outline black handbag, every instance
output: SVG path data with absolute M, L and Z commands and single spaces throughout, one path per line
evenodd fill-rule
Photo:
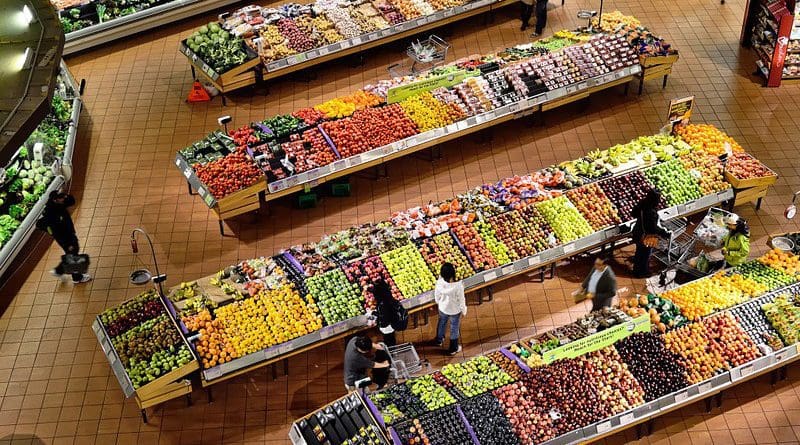
M 86 274 L 90 263 L 89 255 L 85 254 L 74 254 L 70 253 L 61 256 L 61 268 L 65 274 Z

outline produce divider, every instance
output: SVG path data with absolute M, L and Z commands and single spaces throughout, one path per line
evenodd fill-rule
M 743 382 L 786 367 L 800 359 L 796 338 L 800 333 L 800 315 L 795 305 L 794 314 L 785 327 L 790 337 L 783 337 L 788 344 L 775 349 L 769 348 L 760 350 L 753 359 L 734 361 L 735 366 L 726 367 L 708 378 L 687 385 L 651 400 L 644 400 L 616 413 L 546 440 L 534 440 L 533 443 L 541 443 L 547 445 L 563 445 L 598 440 L 623 430 L 652 420 L 658 417 L 706 398 L 707 410 L 711 409 L 710 398 Z M 399 422 L 422 418 L 447 408 L 438 406 L 425 408 L 423 413 L 406 417 L 392 402 L 394 397 L 393 386 L 376 393 L 366 394 L 362 393 L 362 399 L 375 415 L 380 425 L 387 429 L 394 445 L 402 445 L 415 442 L 404 441 L 395 426 Z M 795 283 L 772 290 L 765 294 L 710 314 L 700 319 L 694 323 L 714 326 L 714 321 L 723 319 L 732 320 L 738 328 L 743 317 L 739 311 L 746 307 L 765 308 L 781 295 L 790 295 L 795 301 L 800 293 L 800 284 Z M 463 405 L 476 399 L 456 397 L 452 402 L 461 416 L 462 422 L 475 443 L 480 443 L 476 439 L 475 428 L 463 414 Z M 521 377 L 528 374 L 532 371 L 519 360 L 500 367 L 501 372 L 508 372 L 511 376 L 512 367 L 518 367 Z M 316 442 L 310 442 L 295 433 L 299 422 L 295 422 L 290 430 L 289 437 L 294 445 L 312 445 Z M 741 331 L 737 331 L 751 340 L 751 349 L 758 345 L 765 345 L 763 338 L 755 336 L 749 331 Z M 383 408 L 392 414 L 391 426 L 389 421 L 384 419 L 382 412 L 371 399 L 381 400 Z M 478 396 L 502 399 L 502 388 Z M 554 422 L 562 417 L 557 408 L 552 408 L 549 415 Z M 498 350 L 507 357 L 520 358 L 507 352 L 509 348 L 514 348 L 516 343 Z M 453 391 L 454 381 L 445 380 L 445 393 Z M 463 367 L 477 359 L 473 358 L 462 363 L 446 365 L 450 367 Z M 504 417 L 509 415 L 510 409 L 495 414 Z M 414 401 L 410 399 L 398 399 L 408 406 Z M 528 406 L 524 404 L 514 409 L 513 413 L 518 408 L 524 413 Z M 609 329 L 625 327 L 630 321 L 615 326 Z M 498 423 L 489 423 L 496 432 Z M 395 386 L 407 386 L 408 382 L 400 382 Z M 650 315 L 644 313 L 643 317 L 649 322 Z M 415 377 L 410 382 L 420 380 L 426 377 Z M 491 416 L 496 413 L 482 412 L 486 416 Z M 489 352 L 483 357 L 490 357 L 495 352 Z M 766 323 L 782 323 L 765 319 Z M 631 375 L 626 367 L 623 374 Z M 547 424 L 536 428 L 549 428 Z M 442 379 L 433 378 L 440 384 Z M 800 269 L 794 269 L 796 275 Z M 739 341 L 734 338 L 727 341 Z M 479 373 L 473 378 L 481 377 Z M 593 351 L 601 350 L 600 346 Z M 613 353 L 605 356 L 613 357 Z M 529 421 L 536 421 L 530 417 Z M 333 441 L 329 443 L 343 443 Z
M 98 1 L 68 1 L 50 0 L 60 17 L 65 34 L 65 43 L 63 54 L 68 55 L 98 46 L 118 39 L 197 15 L 235 3 L 239 0 L 158 0 L 138 3 L 138 6 L 149 5 L 144 9 L 137 10 L 132 6 L 124 10 L 124 15 L 100 20 L 98 13 L 102 8 L 104 14 L 111 13 Z
M 469 57 L 415 76 L 382 81 L 347 96 L 331 100 L 314 107 L 298 110 L 290 115 L 278 116 L 232 131 L 227 135 L 217 131 L 177 153 L 175 163 L 188 181 L 190 193 L 196 189 L 207 205 L 217 213 L 221 233 L 224 219 L 260 208 L 262 195 L 267 202 L 335 179 L 500 123 L 574 102 L 601 90 L 624 84 L 641 76 L 643 62 L 656 57 L 666 67 L 676 60 L 678 55 L 665 44 L 664 57 L 643 53 L 637 40 L 614 34 L 583 34 L 561 31 L 548 39 L 507 49 L 497 54 Z M 381 135 L 378 123 L 390 121 L 404 129 L 402 134 L 366 140 L 368 147 L 354 146 L 347 135 L 359 131 Z M 426 84 L 416 94 L 391 104 L 392 92 L 412 84 Z M 447 112 L 447 116 L 430 119 L 414 113 L 417 106 L 428 107 L 431 113 Z M 581 67 L 579 72 L 560 73 L 561 65 Z M 463 81 L 453 86 L 449 78 L 469 73 Z M 225 32 L 216 25 L 205 33 Z M 235 193 L 234 203 L 224 202 Z M 236 170 L 236 179 L 225 171 Z M 206 71 L 213 69 L 204 64 Z
M 82 103 L 79 93 L 79 88 L 68 69 L 62 60 L 52 110 L 18 151 L 7 165 L 4 174 L 0 176 L 0 276 L 2 276 L 32 235 L 50 192 L 57 189 L 70 179 L 73 153 Z
M 189 48 L 184 40 L 178 50 L 187 57 L 195 76 L 199 73 L 203 78 L 224 94 L 242 88 L 253 85 L 260 81 L 267 81 L 332 60 L 357 53 L 478 15 L 516 3 L 512 0 L 472 0 L 458 6 L 437 11 L 427 15 L 401 22 L 383 29 L 377 30 L 344 40 L 321 46 L 276 60 L 262 63 L 259 70 L 254 69 L 259 63 L 252 64 L 248 62 L 245 72 L 239 71 L 237 75 L 225 76 L 229 73 L 217 73 L 198 55 Z

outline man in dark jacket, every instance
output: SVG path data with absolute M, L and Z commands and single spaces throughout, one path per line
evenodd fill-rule
M 593 302 L 591 311 L 595 311 L 605 307 L 611 307 L 613 300 L 617 293 L 617 282 L 615 274 L 602 257 L 597 257 L 592 270 L 583 281 L 581 291 L 589 296 Z
M 632 210 L 632 215 L 637 219 L 632 231 L 632 238 L 636 245 L 636 249 L 633 261 L 633 273 L 636 278 L 645 278 L 650 276 L 649 265 L 650 257 L 652 253 L 652 247 L 645 244 L 645 238 L 654 235 L 669 238 L 672 233 L 660 226 L 660 219 L 657 210 L 661 197 L 659 191 L 652 189 Z
M 37 223 L 37 228 L 46 231 L 51 235 L 66 254 L 73 254 L 77 255 L 79 252 L 79 243 L 76 234 L 73 222 L 69 213 L 68 208 L 75 204 L 75 197 L 59 191 L 52 191 L 47 202 L 41 218 Z M 71 273 L 74 284 L 89 282 L 93 278 L 89 275 L 84 273 Z M 55 276 L 62 277 L 65 273 L 62 262 L 57 267 L 50 272 Z
M 548 0 L 536 0 L 535 8 L 536 16 L 535 32 L 532 35 L 532 37 L 536 37 L 541 36 L 546 25 L 547 17 L 547 12 Z

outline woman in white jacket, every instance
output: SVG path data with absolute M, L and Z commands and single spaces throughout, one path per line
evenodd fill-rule
M 439 315 L 436 338 L 433 342 L 436 346 L 442 346 L 444 341 L 445 331 L 448 321 L 450 322 L 450 345 L 448 351 L 449 356 L 455 355 L 463 349 L 459 346 L 460 322 L 461 316 L 467 314 L 467 309 L 464 292 L 464 287 L 462 281 L 456 281 L 456 274 L 454 266 L 449 263 L 443 263 L 440 269 L 440 276 L 436 283 L 434 291 L 434 295 L 438 308 Z

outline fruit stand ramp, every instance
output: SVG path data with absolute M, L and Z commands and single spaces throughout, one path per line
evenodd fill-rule
M 270 183 L 264 200 L 269 201 L 313 187 L 340 177 L 352 174 L 387 162 L 491 127 L 506 122 L 521 118 L 533 113 L 538 113 L 585 98 L 600 91 L 631 82 L 639 72 L 640 68 L 635 65 L 630 67 L 579 83 L 573 86 L 561 88 L 471 117 L 442 128 L 437 128 L 358 155 L 342 159 L 326 166 Z
M 752 165 L 757 165 L 757 174 L 744 178 L 740 178 L 730 170 L 727 165 L 724 174 L 725 179 L 733 185 L 735 193 L 735 200 L 732 206 L 737 206 L 744 203 L 751 202 L 755 202 L 756 206 L 756 210 L 759 210 L 763 198 L 767 194 L 769 186 L 773 185 L 777 180 L 777 174 L 762 163 L 756 159 L 746 154 L 736 153 L 734 156 L 741 158 Z M 736 161 L 729 160 L 729 164 Z
M 178 152 L 175 162 L 176 166 L 185 176 L 190 194 L 193 194 L 193 189 L 199 195 L 210 209 L 217 215 L 220 232 L 221 235 L 225 236 L 224 229 L 223 220 L 260 209 L 262 193 L 266 191 L 266 183 L 263 179 L 250 186 L 219 199 L 214 198 L 207 188 L 197 176 L 194 170 Z
M 110 336 L 98 315 L 92 325 L 92 329 L 126 397 L 134 396 L 136 403 L 140 409 L 143 421 L 147 423 L 146 408 L 154 406 L 175 398 L 186 395 L 189 402 L 192 389 L 190 381 L 183 378 L 199 369 L 199 363 L 192 352 L 193 359 L 182 366 L 168 372 L 142 386 L 135 388 L 117 352 L 114 347 Z M 176 330 L 179 326 L 175 321 L 173 312 L 169 310 L 162 297 L 158 298 L 171 320 Z M 186 343 L 186 347 L 192 349 L 181 332 L 181 340 Z
M 277 363 L 283 361 L 284 373 L 288 373 L 288 358 L 369 329 L 365 315 L 361 315 L 323 328 L 281 344 L 276 345 L 201 371 L 201 385 L 210 391 L 210 386 L 215 384 L 266 366 L 271 366 L 273 379 L 277 378 Z M 520 274 L 534 272 L 573 256 L 625 238 L 628 233 L 621 225 L 613 226 L 580 239 L 540 252 L 536 254 L 496 268 L 479 272 L 463 281 L 468 293 L 476 292 Z M 731 188 L 683 204 L 659 211 L 663 218 L 671 218 L 693 214 L 732 198 L 733 194 Z M 421 312 L 427 316 L 427 309 L 434 307 L 433 292 L 429 291 L 401 302 L 411 315 Z
M 642 95 L 645 81 L 657 78 L 663 76 L 662 88 L 666 87 L 669 75 L 671 74 L 673 65 L 680 58 L 677 52 L 674 54 L 663 56 L 650 56 L 640 55 L 640 64 L 643 68 L 639 78 L 638 94 Z

